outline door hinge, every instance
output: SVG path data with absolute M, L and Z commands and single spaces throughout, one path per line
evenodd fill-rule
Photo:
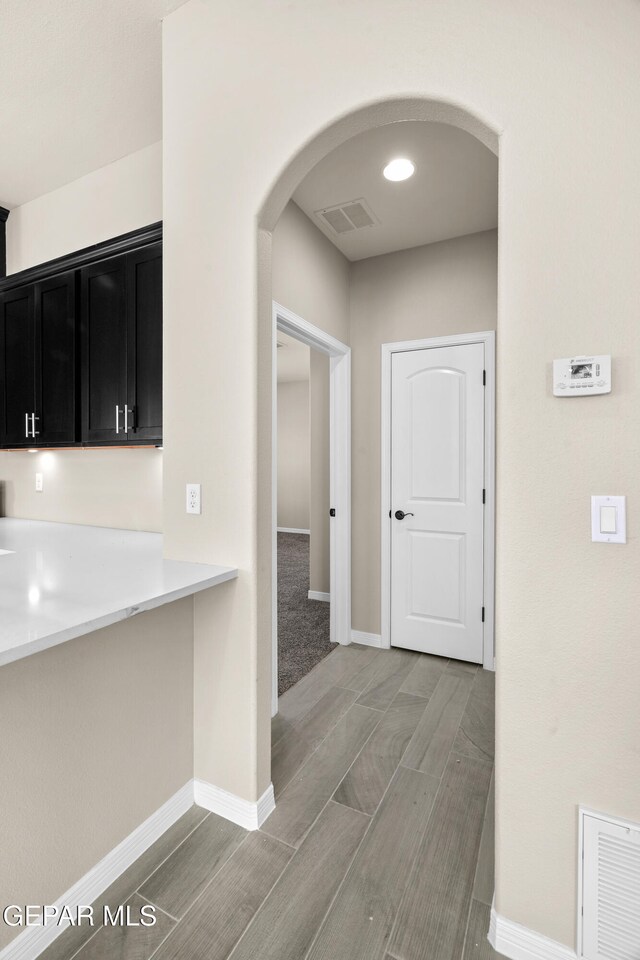
M 329 513 L 330 517 L 332 517 L 332 518 L 336 516 L 336 512 L 335 508 L 330 508 Z
M 483 386 L 486 386 L 486 370 L 483 370 Z
M 484 624 L 485 620 L 485 608 L 483 605 L 482 610 L 482 621 Z
M 485 504 L 486 502 L 486 490 L 487 489 L 483 488 L 482 495 L 482 503 Z

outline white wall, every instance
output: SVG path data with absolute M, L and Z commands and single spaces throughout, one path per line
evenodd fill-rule
M 493 230 L 352 263 L 351 287 L 352 401 L 352 481 L 354 493 L 352 507 L 352 624 L 354 629 L 380 634 L 380 540 L 382 507 L 380 498 L 381 454 L 381 345 L 385 343 L 495 329 L 497 313 L 497 231 Z
M 3 509 L 7 516 L 155 531 L 162 530 L 162 453 L 158 450 L 93 450 L 48 451 L 34 455 L 23 452 L 0 452 L 0 482 L 4 488 Z M 162 219 L 162 154 L 159 142 L 98 170 L 55 191 L 12 210 L 7 222 L 7 247 L 8 271 L 12 273 Z M 43 493 L 35 493 L 35 472 L 44 472 L 45 485 Z
M 195 753 L 221 785 L 253 800 L 269 783 L 270 591 L 271 230 L 294 187 L 318 159 L 351 134 L 394 119 L 437 119 L 462 125 L 500 148 L 500 260 L 498 302 L 498 640 L 500 652 L 497 688 L 497 908 L 502 915 L 566 944 L 574 944 L 576 893 L 576 807 L 579 802 L 640 820 L 640 760 L 635 741 L 640 662 L 635 650 L 640 548 L 633 521 L 640 466 L 636 367 L 639 349 L 637 267 L 640 257 L 640 137 L 633 110 L 640 99 L 640 7 L 632 0 L 569 0 L 541 5 L 524 0 L 373 1 L 363 4 L 270 2 L 208 3 L 192 0 L 164 20 L 164 177 L 167 434 L 164 521 L 167 551 L 171 556 L 235 563 L 242 575 L 228 592 L 196 607 L 196 620 L 210 682 L 199 732 L 225 749 Z M 609 398 L 564 401 L 550 396 L 550 361 L 577 351 L 613 353 L 615 386 Z M 629 494 L 629 543 L 622 548 L 589 542 L 589 493 L 607 491 Z M 195 520 L 183 514 L 184 483 L 198 476 L 210 508 Z M 182 336 L 187 315 L 192 337 Z
M 309 381 L 279 382 L 277 392 L 277 444 L 278 452 L 277 475 L 277 526 L 282 528 L 309 530 L 310 516 L 310 431 L 309 408 Z

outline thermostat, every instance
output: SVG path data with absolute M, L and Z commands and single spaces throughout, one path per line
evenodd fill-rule
M 606 394 L 611 392 L 611 355 L 604 356 L 579 356 L 571 358 L 553 360 L 553 392 L 555 396 L 568 397 L 579 397 L 598 394 Z

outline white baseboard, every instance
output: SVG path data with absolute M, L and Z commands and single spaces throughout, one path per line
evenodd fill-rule
M 292 528 L 281 527 L 277 527 L 277 533 L 284 533 L 299 534 L 310 535 L 310 529 Z
M 61 897 L 54 904 L 60 908 L 68 906 L 73 916 L 76 907 L 92 903 L 195 803 L 249 830 L 257 830 L 275 808 L 274 792 L 271 783 L 257 802 L 250 802 L 201 780 L 191 780 L 89 871 Z M 27 928 L 0 952 L 0 960 L 35 960 L 67 927 L 63 924 Z
M 308 599 L 311 600 L 330 602 L 331 597 L 330 593 L 310 590 L 308 592 Z
M 489 934 L 489 941 L 495 950 L 511 960 L 577 960 L 577 954 L 569 948 L 536 932 L 498 915 L 492 906 Z
M 352 628 L 351 637 L 352 642 L 379 648 L 383 646 L 381 635 L 354 630 Z
M 92 868 L 54 904 L 60 908 L 67 905 L 73 914 L 77 906 L 90 904 L 102 893 L 127 869 L 167 830 L 194 804 L 194 781 L 190 781 Z M 0 960 L 34 960 L 66 929 L 66 925 L 29 926 L 0 952 Z
M 194 798 L 196 804 L 229 820 L 248 830 L 256 830 L 260 827 L 275 808 L 273 785 L 270 785 L 257 802 L 251 802 L 243 799 L 229 792 L 204 781 L 196 779 L 194 783 Z

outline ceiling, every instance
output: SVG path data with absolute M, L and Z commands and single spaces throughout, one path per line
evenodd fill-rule
M 55 0 L 2 0 L 0 42 L 0 205 L 11 207 L 24 203 L 162 138 L 161 67 L 161 19 L 183 4 L 186 0 Z
M 310 348 L 278 330 L 277 337 L 277 379 L 279 383 L 309 380 L 310 356 Z
M 391 123 L 360 134 L 347 141 L 319 162 L 301 183 L 293 196 L 294 201 L 348 259 L 352 261 L 494 228 L 498 217 L 498 158 L 470 134 L 450 125 L 418 121 Z M 337 235 L 316 211 L 364 198 L 366 208 L 373 214 L 374 224 Z M 393 157 L 407 157 L 415 163 L 415 173 L 409 180 L 389 183 L 382 175 L 383 168 Z

